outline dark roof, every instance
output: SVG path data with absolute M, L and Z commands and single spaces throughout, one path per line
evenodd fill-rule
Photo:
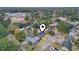
M 74 36 L 70 35 L 67 35 L 67 37 L 65 39 L 71 42 L 75 41 L 74 40 Z
M 72 49 L 72 44 L 70 40 L 67 40 L 63 42 L 62 45 L 64 47 L 65 47 L 70 50 Z
M 45 32 L 40 32 L 39 35 L 44 36 L 45 34 Z

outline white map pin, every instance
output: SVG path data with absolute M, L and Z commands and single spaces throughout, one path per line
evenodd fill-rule
M 43 31 L 44 31 L 46 27 L 45 24 L 41 24 L 40 26 L 40 30 Z

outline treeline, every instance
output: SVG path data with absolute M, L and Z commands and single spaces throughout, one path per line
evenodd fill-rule
M 79 10 L 79 8 L 75 7 L 68 7 L 70 8 L 66 7 L 0 7 L 0 11 L 7 12 L 28 12 L 41 11 L 56 11 L 69 10 Z

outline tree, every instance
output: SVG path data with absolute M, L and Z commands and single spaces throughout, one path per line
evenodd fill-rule
M 0 22 L 3 22 L 4 18 L 4 13 L 2 12 L 0 12 Z
M 11 23 L 11 19 L 9 17 L 7 20 L 3 20 L 3 22 L 2 22 L 5 27 L 7 28 L 10 23 Z
M 38 23 L 34 23 L 33 26 L 35 28 L 39 28 L 40 25 Z
M 79 17 L 78 12 L 74 12 L 70 17 L 70 21 L 74 21 L 72 22 L 77 21 L 79 20 Z
M 5 27 L 9 27 L 7 26 L 11 23 L 11 19 L 9 18 L 5 20 L 4 19 L 4 15 L 5 17 L 4 13 L 0 13 L 0 21 Z
M 33 18 L 37 19 L 39 17 L 39 13 L 37 12 L 33 12 L 32 15 Z
M 21 43 L 24 39 L 26 34 L 25 33 L 21 31 L 21 32 L 15 34 L 16 39 L 20 41 Z
M 46 24 L 44 25 L 49 26 L 50 22 L 51 24 L 51 19 L 42 19 L 38 22 L 41 24 Z
M 59 25 L 57 27 L 58 31 L 60 32 L 67 33 L 65 34 L 69 33 L 71 25 L 69 23 L 65 22 L 63 22 L 59 23 Z
M 8 33 L 7 27 L 6 29 L 0 21 L 0 38 L 6 36 Z
M 0 38 L 0 51 L 15 51 L 20 47 L 13 42 L 10 42 L 7 37 L 2 37 L 4 38 Z
M 55 34 L 53 31 L 49 31 L 48 34 L 52 36 L 56 35 Z
M 34 28 L 33 32 L 34 36 L 37 36 L 38 34 L 38 32 L 36 28 Z
M 78 47 L 79 49 L 79 37 L 75 42 L 76 47 Z
M 29 16 L 25 16 L 25 20 L 28 21 L 29 20 Z

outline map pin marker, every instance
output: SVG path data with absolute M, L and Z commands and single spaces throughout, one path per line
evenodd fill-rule
M 40 30 L 43 31 L 44 31 L 46 27 L 45 24 L 41 24 L 40 26 Z

